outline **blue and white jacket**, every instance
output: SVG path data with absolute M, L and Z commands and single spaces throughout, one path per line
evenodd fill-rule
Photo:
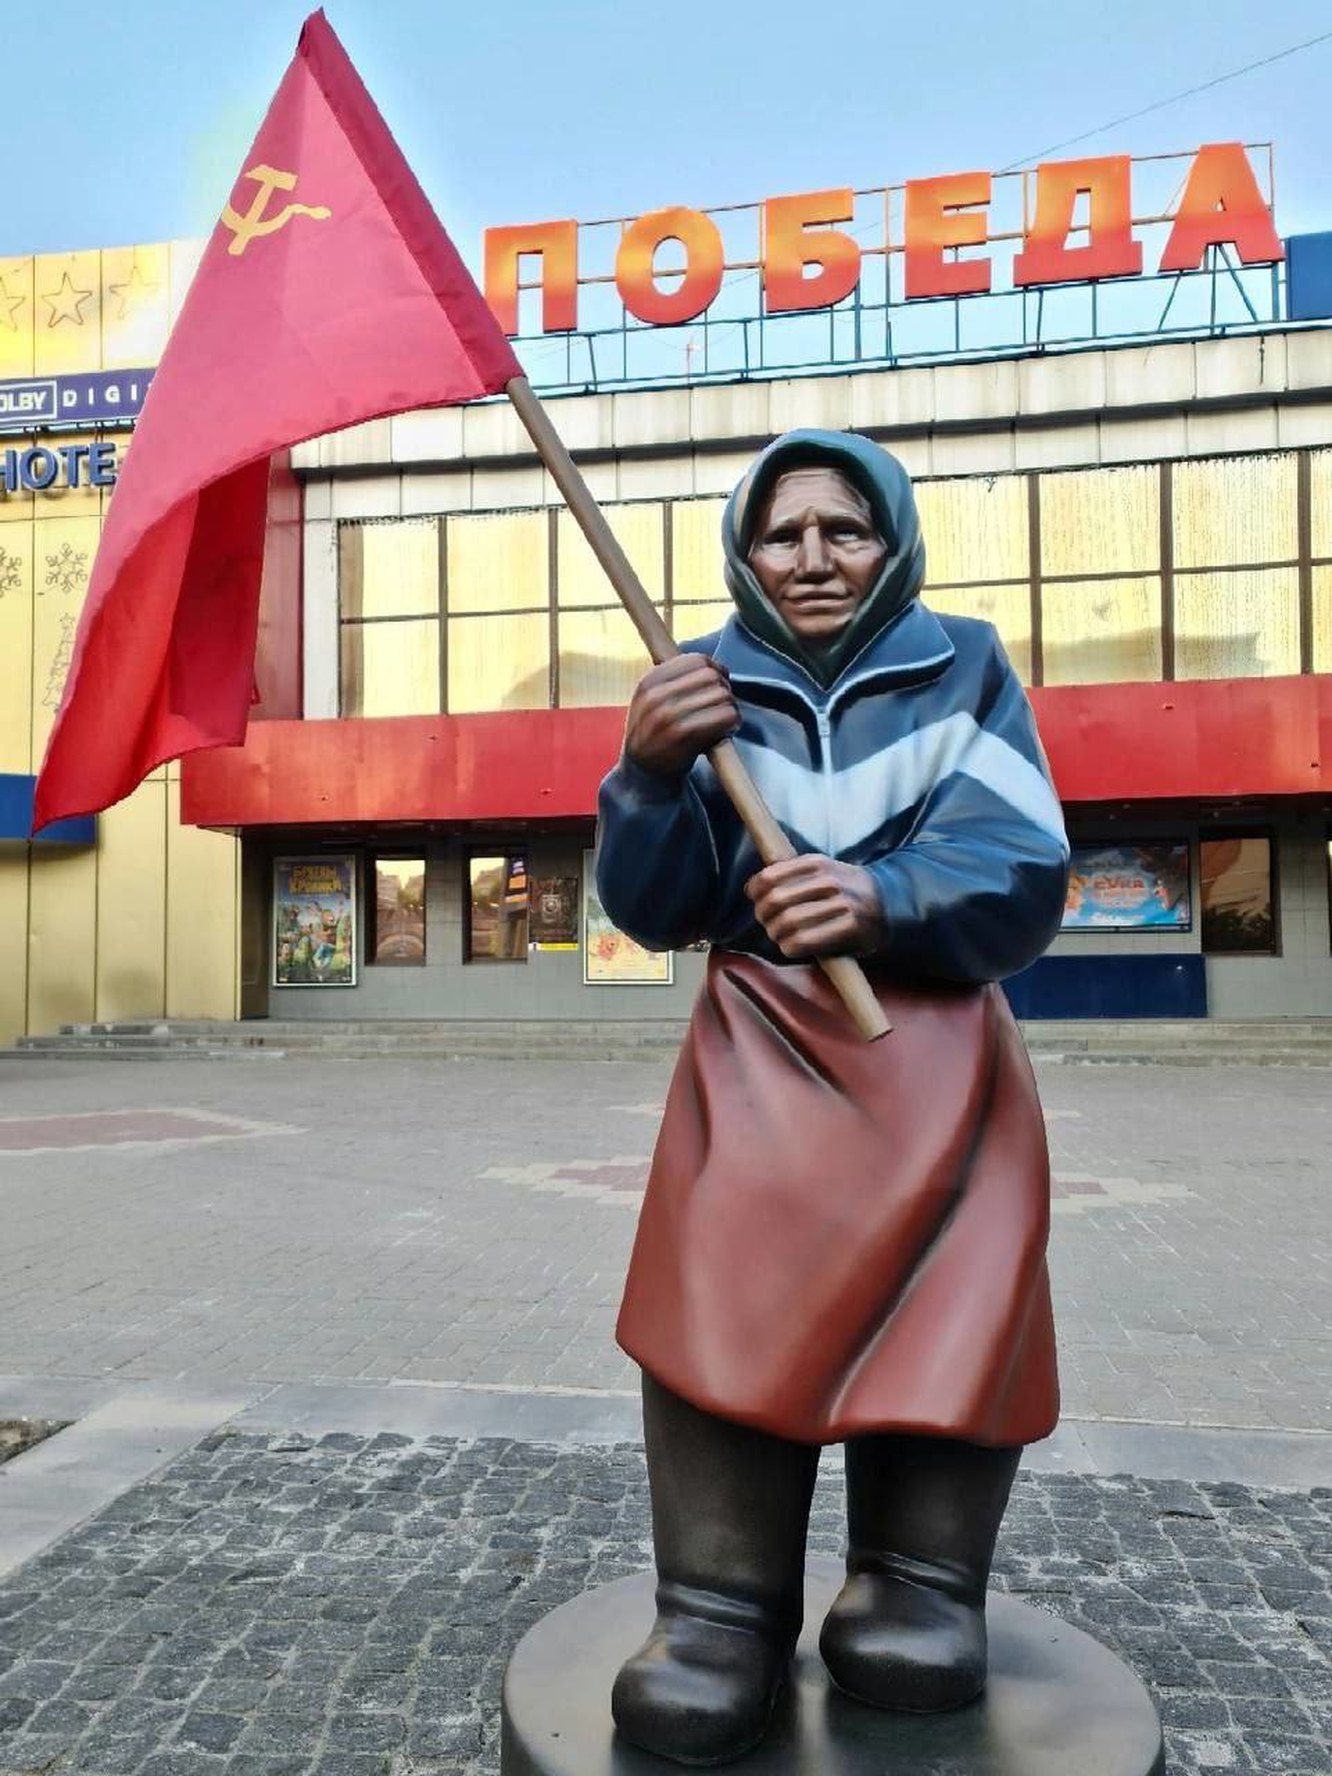
M 875 879 L 884 912 L 883 944 L 876 959 L 904 977 L 983 983 L 1018 971 L 1041 955 L 1060 926 L 1069 856 L 1064 824 L 1027 699 L 991 624 L 934 615 L 914 596 L 924 572 L 909 484 L 893 459 L 864 440 L 809 433 L 789 435 L 764 456 L 779 455 L 767 485 L 800 440 L 805 461 L 810 438 L 869 492 L 866 470 L 880 478 L 880 528 L 899 547 L 879 584 L 890 592 L 858 627 L 859 651 L 821 676 L 771 622 L 771 605 L 751 624 L 733 617 L 720 632 L 686 645 L 726 667 L 743 720 L 734 742 L 774 815 L 800 852 L 819 852 L 865 868 Z M 758 923 L 743 887 L 761 861 L 705 758 L 677 778 L 652 774 L 623 757 L 600 788 L 597 888 L 609 918 L 647 947 L 661 951 L 699 941 L 784 961 Z M 742 581 L 744 526 L 733 501 L 723 533 L 731 588 L 744 615 L 753 616 L 753 588 Z M 754 512 L 763 486 L 752 472 L 737 493 Z

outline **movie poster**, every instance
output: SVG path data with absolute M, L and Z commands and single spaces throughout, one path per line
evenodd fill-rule
M 671 952 L 650 952 L 615 927 L 606 914 L 596 894 L 592 853 L 584 855 L 583 894 L 584 984 L 670 984 L 673 979 L 673 956 Z
M 275 986 L 354 986 L 356 981 L 356 858 L 335 855 L 310 858 L 279 858 L 274 860 L 274 959 L 273 982 Z
M 1065 911 L 1062 930 L 1190 930 L 1192 923 L 1189 845 L 1184 842 L 1165 841 L 1137 845 L 1073 846 Z
M 575 951 L 578 947 L 579 882 L 577 876 L 535 878 L 531 881 L 529 900 L 529 943 L 540 951 Z

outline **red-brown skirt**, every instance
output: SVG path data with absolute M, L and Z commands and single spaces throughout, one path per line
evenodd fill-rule
M 818 968 L 714 951 L 670 1088 L 618 1322 L 618 1342 L 656 1380 L 705 1411 L 794 1440 L 821 1444 L 877 1430 L 933 1434 L 995 1446 L 1025 1444 L 1048 1434 L 1059 1416 L 1055 1348 L 1045 1253 L 1049 1218 L 1049 1167 L 1042 1113 L 1022 1040 L 999 987 L 873 985 L 894 1030 L 875 1044 L 860 1039 Z

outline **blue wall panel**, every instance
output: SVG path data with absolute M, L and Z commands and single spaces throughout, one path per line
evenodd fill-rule
M 31 832 L 35 778 L 29 775 L 0 773 L 0 840 L 31 840 L 38 844 L 54 843 L 58 844 L 91 845 L 96 843 L 96 817 L 91 815 L 75 817 L 52 823 L 34 838 Z
M 1287 254 L 1287 310 L 1289 320 L 1306 320 L 1332 318 L 1332 233 L 1313 233 L 1288 237 L 1285 243 Z
M 1069 1019 L 1202 1018 L 1207 1016 L 1205 964 L 1200 954 L 1139 955 L 1047 956 L 1002 984 L 1017 1017 L 1025 1019 Z

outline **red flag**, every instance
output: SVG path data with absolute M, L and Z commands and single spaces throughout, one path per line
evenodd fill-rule
M 451 404 L 498 392 L 522 369 L 322 12 L 311 17 L 206 251 L 149 392 L 105 522 L 63 698 L 36 787 L 34 826 L 104 808 L 128 794 L 156 765 L 194 750 L 243 741 L 251 693 L 271 454 L 312 436 L 412 408 Z

